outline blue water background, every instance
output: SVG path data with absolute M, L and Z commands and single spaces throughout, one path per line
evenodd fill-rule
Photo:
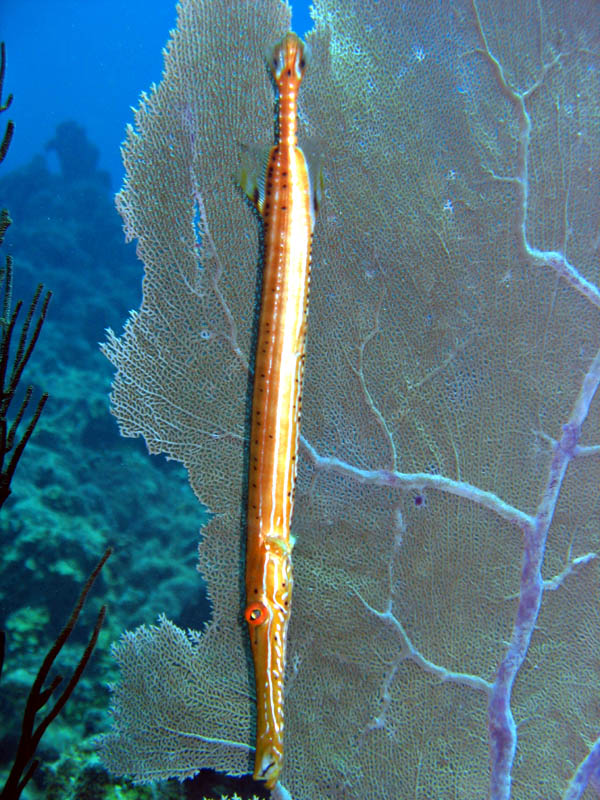
M 3 0 L 0 4 L 0 38 L 7 43 L 8 64 L 4 90 L 15 94 L 11 114 L 16 126 L 16 134 L 3 167 L 3 174 L 28 161 L 35 154 L 44 151 L 45 143 L 52 138 L 56 125 L 67 119 L 74 119 L 85 127 L 91 140 L 101 151 L 100 167 L 110 171 L 113 191 L 120 187 L 123 173 L 119 149 L 127 123 L 132 121 L 131 107 L 136 106 L 140 92 L 160 81 L 163 64 L 162 50 L 176 21 L 175 0 L 45 0 Z M 308 0 L 293 0 L 293 29 L 302 36 L 311 28 Z

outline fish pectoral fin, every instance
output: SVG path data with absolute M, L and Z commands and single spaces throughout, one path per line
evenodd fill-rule
M 282 537 L 282 536 L 271 534 L 265 538 L 266 543 L 272 548 L 278 551 L 281 556 L 287 556 L 291 554 L 293 543 L 291 539 Z
M 300 148 L 303 152 L 308 170 L 311 189 L 311 208 L 313 213 L 313 217 L 316 217 L 321 205 L 323 195 L 324 183 L 322 164 L 323 164 L 323 154 L 325 151 L 324 143 L 318 139 L 308 139 Z
M 244 193 L 262 217 L 263 212 L 265 193 L 265 174 L 270 151 L 270 146 L 246 145 L 242 149 L 242 155 L 240 165 L 236 175 L 236 179 Z

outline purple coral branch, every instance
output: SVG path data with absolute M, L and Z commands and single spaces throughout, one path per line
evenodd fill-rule
M 554 454 L 544 492 L 533 523 L 524 527 L 524 550 L 520 586 L 520 595 L 511 643 L 499 667 L 488 708 L 488 723 L 490 740 L 491 772 L 490 800 L 510 800 L 511 774 L 517 742 L 516 728 L 510 705 L 512 687 L 519 669 L 526 655 L 540 608 L 544 589 L 556 587 L 544 585 L 541 572 L 547 537 L 561 486 L 570 460 L 576 455 L 581 428 L 600 380 L 600 354 L 598 352 L 586 376 L 568 422 L 564 425 L 561 439 L 553 445 Z M 528 90 L 521 92 L 510 85 L 500 62 L 490 50 L 475 0 L 471 0 L 481 47 L 479 51 L 489 64 L 501 91 L 514 108 L 519 128 L 517 150 L 516 175 L 507 177 L 496 176 L 489 170 L 495 179 L 509 181 L 515 185 L 517 204 L 515 225 L 517 242 L 524 257 L 531 265 L 549 267 L 596 306 L 600 306 L 600 292 L 596 286 L 585 279 L 562 252 L 537 250 L 528 243 L 526 228 L 529 184 L 528 179 L 528 160 L 532 124 L 525 102 L 542 86 L 547 72 L 561 62 L 560 54 L 544 65 L 537 80 Z
M 510 705 L 512 687 L 518 672 L 526 656 L 541 604 L 544 587 L 541 572 L 547 537 L 558 497 L 569 462 L 574 457 L 582 425 L 587 416 L 590 405 L 600 382 L 600 350 L 596 355 L 586 376 L 568 421 L 563 427 L 563 434 L 556 444 L 545 488 L 533 522 L 524 529 L 524 550 L 520 584 L 520 595 L 511 643 L 499 667 L 492 691 L 488 711 L 491 763 L 491 800 L 506 800 L 510 797 L 511 773 L 517 742 L 516 728 Z
M 303 453 L 316 469 L 334 472 L 356 482 L 404 490 L 402 491 L 433 489 L 472 501 L 492 511 L 505 520 L 524 529 L 535 523 L 533 517 L 499 498 L 495 493 L 482 489 L 463 481 L 458 481 L 444 476 L 427 473 L 406 473 L 390 470 L 364 470 L 334 457 L 321 456 L 305 438 L 301 436 L 301 445 Z
M 562 586 L 566 578 L 570 575 L 580 566 L 588 563 L 598 557 L 596 553 L 591 552 L 575 558 L 557 575 L 550 579 L 543 580 L 543 586 L 544 590 L 555 590 Z
M 516 749 L 517 733 L 510 703 L 513 684 L 527 653 L 541 604 L 544 589 L 557 588 L 552 584 L 545 585 L 541 573 L 547 537 L 562 484 L 570 460 L 577 455 L 580 432 L 600 382 L 600 350 L 596 355 L 584 380 L 568 421 L 563 427 L 562 437 L 553 445 L 554 453 L 544 491 L 536 513 L 533 517 L 506 503 L 494 494 L 464 482 L 426 473 L 402 473 L 386 470 L 362 470 L 335 458 L 320 456 L 311 444 L 302 438 L 303 451 L 316 469 L 328 470 L 362 483 L 399 488 L 404 490 L 430 488 L 458 496 L 480 504 L 522 528 L 524 536 L 524 548 L 518 607 L 511 642 L 498 670 L 496 678 L 491 688 L 488 715 L 491 758 L 491 800 L 510 800 L 512 766 Z M 390 606 L 383 613 L 371 607 L 361 598 L 363 603 L 372 613 L 396 628 L 402 640 L 403 657 L 419 663 L 421 667 L 444 680 L 451 680 L 487 690 L 486 682 L 473 676 L 451 673 L 425 659 L 411 644 L 400 622 L 393 617 Z M 560 577 L 560 582 L 573 568 L 594 558 L 594 553 L 573 561 Z M 600 762 L 600 744 L 596 743 L 590 755 Z M 586 771 L 581 764 L 577 774 L 590 776 L 592 768 Z
M 381 707 L 379 712 L 367 726 L 360 739 L 368 733 L 385 727 L 387 716 L 392 700 L 390 689 L 402 662 L 406 660 L 411 660 L 424 671 L 438 679 L 441 683 L 452 682 L 466 686 L 476 691 L 482 691 L 489 696 L 493 685 L 479 675 L 449 670 L 426 658 L 412 642 L 400 620 L 393 613 L 392 609 L 393 563 L 395 559 L 391 558 L 388 564 L 389 592 L 386 611 L 380 611 L 366 601 L 359 592 L 355 590 L 357 596 L 367 611 L 375 616 L 391 628 L 400 640 L 400 653 L 391 664 L 381 690 Z M 396 550 L 401 546 L 400 541 L 396 540 L 394 546 Z
M 549 267 L 594 305 L 600 308 L 600 291 L 596 285 L 584 278 L 562 253 L 554 251 L 541 251 L 532 247 L 525 241 L 524 244 L 524 249 L 530 263 L 536 266 L 544 266 Z
M 600 454 L 600 445 L 593 445 L 589 446 L 579 446 L 576 448 L 575 455 L 577 457 L 581 456 L 584 457 L 595 456 Z
M 403 626 L 392 611 L 392 602 L 390 597 L 386 610 L 382 612 L 377 610 L 361 597 L 360 593 L 355 592 L 368 611 L 387 623 L 398 633 L 401 641 L 401 660 L 407 659 L 413 661 L 425 671 L 438 678 L 442 682 L 455 682 L 475 690 L 484 692 L 489 694 L 492 688 L 492 684 L 478 675 L 449 670 L 429 660 L 415 647 Z M 398 664 L 394 664 L 393 673 L 397 670 Z
M 591 779 L 596 778 L 600 770 L 600 736 L 595 742 L 588 754 L 579 765 L 563 797 L 563 800 L 579 800 Z M 597 783 L 595 788 L 598 788 Z
M 540 267 L 549 267 L 593 304 L 600 308 L 600 291 L 596 285 L 586 279 L 569 261 L 565 254 L 558 251 L 543 251 L 533 247 L 528 242 L 526 229 L 529 185 L 528 174 L 529 149 L 532 125 L 526 102 L 543 84 L 546 73 L 560 63 L 562 55 L 558 54 L 550 62 L 543 64 L 540 76 L 530 88 L 522 92 L 517 91 L 508 81 L 502 65 L 490 50 L 475 0 L 471 0 L 476 21 L 476 28 L 482 47 L 478 52 L 486 58 L 490 65 L 501 91 L 514 108 L 519 128 L 516 163 L 517 171 L 515 176 L 498 176 L 489 168 L 483 167 L 494 179 L 514 184 L 517 197 L 517 210 L 515 224 L 517 243 L 525 260 L 533 266 Z

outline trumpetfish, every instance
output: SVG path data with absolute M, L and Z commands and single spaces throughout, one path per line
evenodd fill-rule
M 287 630 L 290 615 L 293 585 L 290 529 L 294 503 L 308 307 L 312 238 L 317 202 L 310 179 L 307 159 L 297 143 L 298 114 L 297 99 L 306 64 L 304 42 L 291 31 L 275 47 L 268 65 L 279 96 L 277 138 L 269 153 L 264 180 L 253 183 L 243 171 L 241 177 L 242 187 L 257 209 L 264 223 L 264 243 L 262 293 L 255 357 L 248 478 L 245 618 L 248 624 L 255 674 L 257 723 L 254 777 L 273 789 L 283 765 L 284 681 Z

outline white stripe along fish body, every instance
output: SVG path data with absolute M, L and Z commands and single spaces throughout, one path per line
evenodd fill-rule
M 286 639 L 292 596 L 292 574 L 290 529 L 294 501 L 308 305 L 311 248 L 315 206 L 306 159 L 297 142 L 297 96 L 305 67 L 305 44 L 293 33 L 288 33 L 274 49 L 270 69 L 279 93 L 278 140 L 270 151 L 262 193 L 247 182 L 244 188 L 255 204 L 264 221 L 264 256 L 261 306 L 255 359 L 251 430 L 247 522 L 246 601 L 245 617 L 248 623 L 255 670 L 257 714 L 256 751 L 254 777 L 272 788 L 276 783 L 283 764 L 283 703 Z

